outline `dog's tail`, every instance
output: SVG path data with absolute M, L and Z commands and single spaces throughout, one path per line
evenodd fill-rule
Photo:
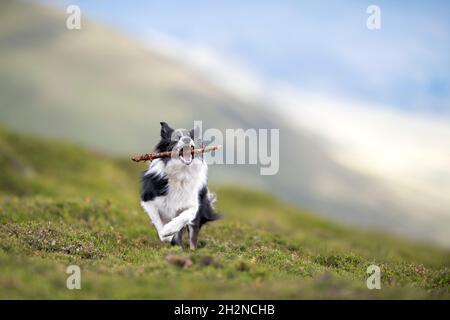
M 199 211 L 200 221 L 200 225 L 217 220 L 221 219 L 222 215 L 216 212 L 213 206 L 217 199 L 217 196 L 213 193 L 209 192 L 206 186 L 201 191 L 199 195 L 200 205 Z
M 213 207 L 214 209 L 214 204 L 217 200 L 217 198 L 216 194 L 211 192 L 208 189 L 207 196 L 207 197 L 210 203 L 211 207 Z
M 217 200 L 217 196 L 216 194 L 211 192 L 208 190 L 207 196 L 211 207 L 213 209 L 210 216 L 210 221 L 212 221 L 219 220 L 223 218 L 223 216 L 215 211 L 214 205 Z

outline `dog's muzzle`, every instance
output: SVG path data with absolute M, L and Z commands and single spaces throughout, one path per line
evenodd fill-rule
M 193 160 L 194 154 L 193 149 L 194 151 L 194 146 L 188 145 L 186 145 L 179 149 L 179 157 L 182 162 L 187 165 L 189 165 L 191 164 Z

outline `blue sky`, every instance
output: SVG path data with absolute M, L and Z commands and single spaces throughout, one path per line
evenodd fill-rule
M 82 0 L 68 1 L 45 0 L 45 2 L 61 4 L 79 4 L 83 13 L 95 19 L 115 26 L 139 38 L 145 38 L 147 34 L 156 31 L 181 41 L 204 44 L 223 55 L 235 58 L 270 81 L 286 83 L 305 91 L 365 101 L 388 106 L 409 112 L 423 112 L 437 115 L 450 112 L 450 2 L 444 1 L 255 1 L 103 1 Z M 381 30 L 371 31 L 366 28 L 366 7 L 372 3 L 381 7 Z

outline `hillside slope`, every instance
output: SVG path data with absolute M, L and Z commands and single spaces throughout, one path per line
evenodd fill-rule
M 450 298 L 450 252 L 404 241 L 388 236 L 335 225 L 315 217 L 303 210 L 289 206 L 263 193 L 229 187 L 213 187 L 218 193 L 218 208 L 224 215 L 224 219 L 205 228 L 201 235 L 200 249 L 194 252 L 161 244 L 146 215 L 138 205 L 138 175 L 143 166 L 89 152 L 77 146 L 42 140 L 1 130 L 0 136 L 0 298 L 365 298 Z M 365 269 L 372 264 L 380 265 L 382 272 L 382 290 L 367 290 Z M 66 267 L 73 264 L 80 265 L 82 290 L 66 290 Z
M 427 226 L 411 218 L 408 211 L 396 205 L 393 193 L 386 187 L 368 177 L 342 167 L 331 157 L 325 144 L 317 137 L 300 128 L 293 128 L 268 108 L 261 105 L 253 105 L 225 92 L 191 69 L 148 48 L 117 31 L 94 22 L 84 16 L 81 31 L 68 31 L 65 26 L 66 13 L 64 9 L 28 2 L 6 0 L 0 2 L 0 124 L 18 131 L 79 142 L 94 149 L 120 155 L 132 154 L 149 150 L 157 143 L 160 120 L 180 127 L 191 126 L 194 120 L 202 120 L 205 128 L 216 128 L 222 131 L 226 128 L 280 128 L 280 172 L 274 176 L 260 176 L 258 166 L 231 165 L 218 166 L 211 173 L 211 181 L 222 184 L 227 183 L 255 186 L 272 192 L 278 196 L 339 220 L 385 228 L 411 236 L 433 238 L 439 226 Z

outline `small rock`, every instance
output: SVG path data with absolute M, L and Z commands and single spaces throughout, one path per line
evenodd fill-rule
M 213 262 L 214 262 L 212 257 L 208 256 L 205 256 L 200 259 L 200 265 L 203 266 L 209 266 L 213 264 Z
M 183 257 L 177 256 L 173 254 L 170 254 L 166 256 L 166 260 L 170 263 L 171 263 L 181 268 L 188 268 L 192 266 L 193 264 L 193 263 L 190 257 Z

